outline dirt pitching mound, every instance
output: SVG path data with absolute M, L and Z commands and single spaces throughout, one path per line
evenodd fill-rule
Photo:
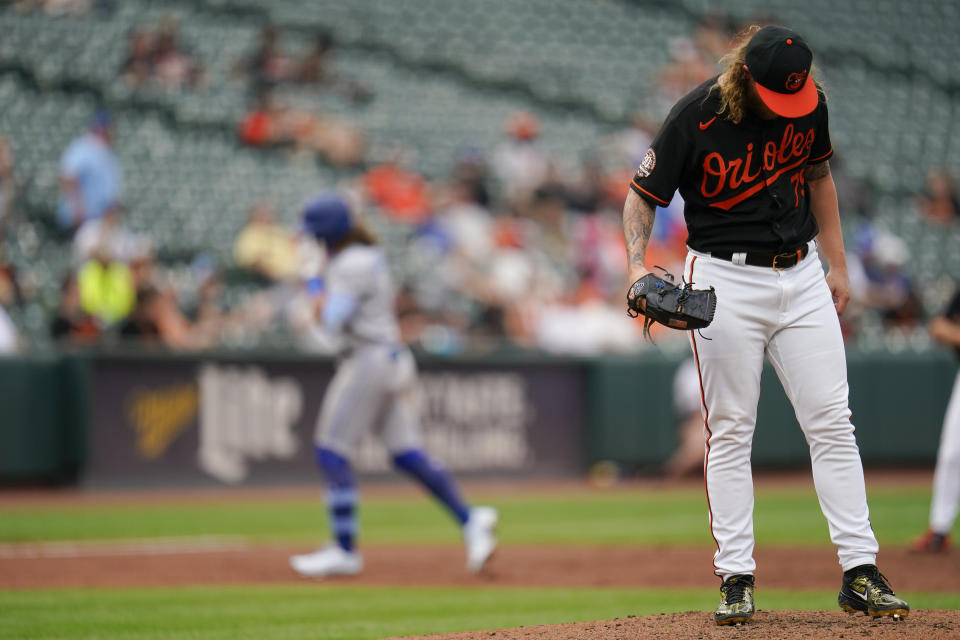
M 582 623 L 529 627 L 403 638 L 403 640 L 557 640 L 617 640 L 634 639 L 667 640 L 694 638 L 700 640 L 723 639 L 778 639 L 785 640 L 822 638 L 924 640 L 954 639 L 960 636 L 960 611 L 922 610 L 912 612 L 905 620 L 878 619 L 836 611 L 758 611 L 749 624 L 732 627 L 719 627 L 712 621 L 712 613 L 690 612 Z

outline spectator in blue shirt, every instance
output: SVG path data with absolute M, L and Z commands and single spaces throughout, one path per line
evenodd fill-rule
M 58 213 L 58 221 L 61 228 L 72 233 L 85 221 L 100 218 L 106 210 L 122 198 L 122 174 L 119 161 L 112 148 L 112 122 L 108 112 L 100 111 L 96 115 L 89 131 L 72 142 L 65 151 L 61 159 L 61 171 L 60 180 L 61 194 Z

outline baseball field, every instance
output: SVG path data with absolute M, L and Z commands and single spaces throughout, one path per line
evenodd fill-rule
M 712 618 L 720 581 L 712 575 L 712 552 L 702 483 L 629 482 L 602 489 L 579 483 L 467 484 L 472 501 L 496 506 L 501 512 L 500 548 L 485 575 L 473 576 L 465 571 L 458 532 L 439 507 L 405 483 L 365 486 L 361 510 L 362 544 L 367 568 L 362 576 L 318 582 L 299 578 L 287 567 L 287 556 L 319 545 L 326 535 L 319 488 L 183 490 L 124 492 L 56 491 L 8 491 L 0 494 L 0 638 L 197 638 L 318 638 L 361 639 L 438 634 L 453 638 L 790 638 L 797 637 L 960 638 L 960 563 L 956 552 L 938 556 L 911 555 L 905 545 L 925 526 L 930 494 L 930 472 L 867 473 L 871 520 L 881 544 L 879 564 L 898 593 L 911 602 L 912 614 L 902 622 L 847 615 L 835 608 L 840 573 L 808 473 L 756 477 L 757 615 L 752 623 L 736 629 L 715 627 Z

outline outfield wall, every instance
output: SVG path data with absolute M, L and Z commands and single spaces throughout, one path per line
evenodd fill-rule
M 0 358 L 0 479 L 8 481 L 37 481 L 67 483 L 75 481 L 86 457 L 85 443 L 88 413 L 88 370 L 86 362 L 73 358 L 47 355 L 23 358 Z
M 79 482 L 94 486 L 183 485 L 299 482 L 317 479 L 312 457 L 312 435 L 322 393 L 333 372 L 332 360 L 273 354 L 131 355 L 100 353 L 0 359 L 0 479 L 9 482 Z M 421 397 L 426 447 L 458 474 L 505 477 L 577 475 L 598 460 L 612 460 L 629 470 L 656 471 L 676 446 L 676 415 L 671 388 L 679 360 L 658 351 L 638 356 L 588 360 L 523 357 L 472 359 L 421 358 Z M 952 358 L 940 353 L 929 356 L 849 355 L 851 406 L 864 461 L 871 465 L 930 465 L 935 459 L 942 417 L 957 369 Z M 764 372 L 753 458 L 760 467 L 808 466 L 807 448 L 792 411 L 771 368 Z M 389 457 L 374 437 L 363 441 L 355 461 L 362 474 L 377 475 L 389 472 Z

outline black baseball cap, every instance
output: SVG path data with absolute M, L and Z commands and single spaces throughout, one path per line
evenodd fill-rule
M 783 117 L 794 118 L 810 114 L 818 105 L 818 95 L 815 83 L 809 77 L 812 60 L 812 52 L 803 38 L 793 31 L 780 26 L 766 26 L 755 33 L 747 45 L 745 53 L 745 63 L 754 81 L 761 99 L 770 110 Z

